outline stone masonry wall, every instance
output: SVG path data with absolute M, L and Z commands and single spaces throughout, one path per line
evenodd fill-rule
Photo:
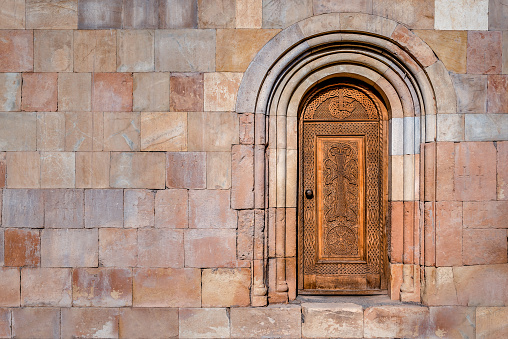
M 0 337 L 104 337 L 350 337 L 495 338 L 508 337 L 508 3 L 500 0 L 0 0 Z M 303 19 L 331 12 L 359 12 L 387 18 L 403 24 L 430 46 L 449 72 L 456 95 L 457 113 L 437 115 L 437 140 L 421 144 L 421 233 L 425 240 L 420 264 L 422 289 L 420 303 L 384 302 L 308 303 L 252 307 L 253 271 L 260 268 L 255 253 L 266 255 L 268 244 L 258 243 L 255 224 L 264 216 L 254 213 L 254 114 L 235 112 L 237 93 L 244 73 L 257 52 L 280 31 Z M 398 299 L 402 280 L 403 248 L 391 248 L 392 299 Z M 409 202 L 390 201 L 392 240 L 404 235 L 396 232 L 412 209 Z

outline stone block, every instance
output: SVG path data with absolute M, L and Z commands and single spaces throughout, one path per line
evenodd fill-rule
M 436 144 L 436 198 L 438 201 L 445 200 L 454 200 L 454 177 L 455 155 L 455 148 L 454 143 L 448 142 L 440 142 Z
M 92 135 L 92 150 L 95 151 L 103 151 L 104 149 L 104 113 L 102 112 L 93 112 L 92 114 L 93 118 Z
M 220 72 L 222 73 L 217 72 L 213 73 L 204 73 L 204 111 L 234 111 L 236 106 L 236 98 L 237 94 L 243 74 L 242 73 Z
M 118 338 L 119 335 L 118 330 L 119 310 L 114 308 L 76 308 L 66 308 L 61 310 L 61 337 L 66 338 Z
M 84 228 L 84 190 L 68 189 L 59 189 L 57 190 L 48 190 L 44 191 L 44 199 L 45 203 L 44 210 L 44 222 L 45 228 Z
M 22 111 L 37 111 L 52 112 L 57 110 L 57 73 L 23 73 L 22 96 Z
M 408 0 L 399 1 L 395 0 L 377 0 L 375 1 L 371 1 L 372 10 L 372 14 L 387 18 L 404 24 L 410 28 L 421 29 L 434 29 L 434 1 Z M 360 3 L 369 3 L 369 1 L 360 1 Z
M 117 34 L 117 72 L 154 72 L 154 30 L 119 30 Z
M 283 1 L 263 0 L 262 18 L 263 18 L 262 28 L 285 28 L 300 20 L 313 16 L 313 0 Z
M 464 124 L 465 114 L 438 114 L 437 117 L 437 141 L 464 141 L 465 137 L 465 131 Z
M 137 229 L 100 228 L 99 231 L 99 260 L 100 266 L 109 267 L 132 267 L 137 265 Z
M 187 151 L 187 113 L 183 112 L 166 112 L 162 113 L 150 112 L 143 112 L 141 115 L 141 150 L 146 151 Z
M 507 242 L 505 229 L 465 229 L 463 232 L 463 247 L 466 249 L 463 254 L 463 265 L 477 265 L 500 264 L 507 262 Z
M 188 191 L 184 189 L 171 189 L 169 190 L 158 190 L 155 199 L 155 227 L 160 228 L 188 228 Z
M 363 310 L 361 305 L 353 304 L 332 304 L 302 303 L 302 337 L 309 338 L 333 337 L 350 338 L 359 338 L 363 337 Z
M 337 12 L 337 13 L 342 12 L 372 13 L 373 0 L 359 0 L 348 2 L 339 2 L 332 0 L 313 0 L 313 9 L 314 15 Z
M 28 0 L 26 3 L 26 29 L 77 29 L 78 23 L 78 14 L 77 10 L 78 4 L 78 0 Z
M 76 152 L 76 187 L 81 188 L 105 188 L 109 187 L 110 152 Z
M 158 28 L 159 22 L 158 10 L 159 4 L 159 0 L 125 0 L 123 3 L 123 28 L 128 29 L 154 29 Z
M 231 333 L 231 337 L 276 337 L 295 338 L 301 336 L 301 307 L 294 305 L 288 305 L 284 306 L 272 306 L 264 308 L 230 308 Z
M 93 113 L 89 112 L 65 112 L 65 151 L 92 151 L 93 147 Z
M 457 111 L 460 113 L 486 113 L 487 109 L 487 75 L 455 74 L 451 74 L 451 76 L 457 96 Z
M 36 118 L 36 113 L 12 112 L 0 112 L 0 151 L 36 151 L 36 133 L 37 129 Z
M 104 112 L 104 150 L 111 151 L 140 151 L 140 113 L 134 112 Z
M 170 111 L 199 112 L 203 110 L 204 91 L 203 74 L 201 73 L 175 73 L 171 75 L 170 82 Z
M 506 95 L 504 95 L 508 90 L 508 75 L 488 75 L 488 113 L 508 113 L 508 99 Z
M 0 188 L 5 188 L 6 182 L 6 168 L 7 164 L 6 160 L 6 156 L 5 152 L 1 152 L 3 153 L 0 153 Z M 0 203 L 0 217 L 1 215 L 1 201 Z M 2 200 L 0 194 L 0 201 Z
M 465 141 L 495 141 L 508 140 L 508 115 L 504 114 L 469 114 L 465 116 Z
M 482 265 L 455 267 L 453 268 L 454 280 L 457 292 L 457 297 L 460 305 L 475 306 L 504 306 L 508 304 L 508 295 L 506 292 L 506 287 L 508 284 L 508 265 L 504 264 L 494 265 Z
M 230 330 L 229 319 L 227 311 L 225 308 L 201 308 L 199 309 L 183 308 L 179 310 L 179 338 L 228 338 L 230 335 Z
M 457 305 L 458 303 L 457 294 L 454 280 L 453 269 L 452 267 L 425 267 L 423 286 L 422 300 L 425 305 L 433 306 L 452 305 Z
M 143 227 L 153 227 L 154 225 L 155 207 L 154 209 L 155 192 L 148 190 L 135 190 L 129 189 L 124 191 L 124 227 L 140 228 Z
M 216 38 L 215 30 L 207 29 L 202 30 L 188 29 L 180 29 L 176 30 L 157 30 L 155 33 L 155 70 L 159 72 L 161 71 L 180 72 L 213 72 L 215 69 L 215 59 L 210 57 L 210 51 L 214 51 Z
M 159 0 L 159 28 L 170 29 L 197 28 L 197 19 L 198 15 L 197 4 L 197 0 Z
M 216 59 L 216 70 L 223 72 L 245 72 L 250 63 L 258 51 L 281 30 L 274 29 L 266 29 L 262 30 L 258 29 L 218 29 L 217 34 Z
M 40 262 L 40 237 L 39 230 L 21 229 L 6 229 L 4 235 L 5 246 L 4 249 L 5 252 L 4 261 L 5 266 L 39 266 Z
M 91 73 L 60 73 L 58 76 L 58 111 L 91 111 Z
M 506 7 L 506 3 L 502 0 L 489 0 L 489 15 L 488 20 L 489 24 L 488 29 L 491 30 L 508 30 L 508 23 L 505 21 L 508 16 L 508 10 Z
M 249 306 L 250 300 L 251 270 L 247 268 L 220 269 L 204 269 L 202 273 L 202 307 L 214 307 Z
M 228 190 L 189 190 L 189 228 L 223 228 L 236 229 L 237 225 L 237 215 L 236 211 L 230 208 L 230 194 Z
M 133 83 L 132 74 L 126 73 L 95 73 L 93 81 L 92 110 L 97 111 L 132 111 L 132 103 Z
M 122 28 L 122 4 L 123 0 L 110 0 L 106 2 L 99 0 L 80 0 L 78 3 L 78 29 L 117 29 Z
M 475 312 L 474 308 L 455 306 L 450 306 L 448 307 L 430 307 L 430 326 L 428 335 L 434 337 L 444 337 L 452 339 L 456 338 L 459 339 L 467 337 L 470 338 L 475 338 Z
M 206 151 L 210 152 L 223 151 L 231 152 L 231 144 L 237 144 L 239 139 L 239 123 L 237 113 L 207 112 L 188 112 L 188 151 Z
M 232 178 L 231 201 L 231 206 L 236 209 L 253 208 L 254 202 L 254 156 L 253 147 L 249 145 L 234 145 L 232 148 Z
M 236 0 L 198 0 L 198 28 L 235 28 L 236 4 Z
M 103 189 L 99 190 L 85 190 L 85 227 L 89 228 L 96 227 L 123 227 L 123 190 L 115 189 Z
M 262 24 L 262 0 L 236 0 L 236 28 L 261 28 Z
M 110 182 L 110 186 L 116 188 L 136 188 L 165 189 L 165 154 L 161 152 L 138 152 L 126 153 L 112 152 L 111 155 Z
M 40 188 L 40 154 L 37 152 L 8 152 L 6 158 L 6 164 L 8 169 L 7 178 L 7 187 L 12 188 Z
M 493 201 L 471 202 L 464 201 L 463 206 L 463 224 L 464 228 L 472 228 L 476 229 L 483 228 L 508 228 L 506 221 L 508 218 L 508 201 Z
M 0 295 L 0 307 L 20 307 L 20 270 L 17 268 L 12 268 L 0 267 L 0 288 L 2 292 Z
M 488 6 L 489 0 L 467 1 L 467 2 L 460 0 L 435 0 L 435 19 L 434 28 L 437 30 L 488 30 Z
M 140 229 L 138 232 L 138 267 L 149 267 L 180 268 L 184 266 L 184 235 L 183 230 L 167 229 Z
M 39 112 L 37 115 L 37 150 L 42 151 L 63 151 L 65 144 L 65 115 L 60 112 Z
M 0 267 L 3 267 L 4 265 L 4 248 L 5 250 L 4 241 L 4 229 L 0 229 Z
M 469 31 L 468 36 L 467 63 L 467 72 L 471 74 L 500 74 L 502 70 L 502 32 L 495 31 L 491 32 L 483 32 Z
M 502 62 L 503 64 L 502 69 L 502 73 L 504 74 L 508 74 L 508 34 L 505 30 L 503 33 L 503 41 L 502 46 L 503 44 L 502 58 Z
M 417 338 L 422 336 L 428 325 L 429 309 L 425 307 L 417 306 L 404 305 L 402 306 L 375 306 L 366 308 L 364 315 L 364 337 L 369 338 L 384 337 L 413 338 Z
M 122 338 L 131 338 L 135 339 L 150 338 L 170 338 L 178 336 L 178 309 L 172 308 L 124 308 L 120 314 L 119 323 L 119 336 Z
M 206 167 L 207 173 L 207 189 L 229 189 L 231 186 L 231 152 L 207 152 L 207 163 Z
M 117 30 L 76 30 L 74 33 L 74 72 L 116 72 L 116 54 L 117 34 Z
M 239 114 L 239 134 L 240 144 L 254 144 L 254 137 L 255 139 L 254 132 L 255 134 L 254 121 L 255 115 L 253 114 Z
M 160 112 L 169 111 L 170 107 L 170 77 L 169 73 L 135 73 L 133 77 L 133 110 L 136 111 L 144 111 L 142 112 L 151 111 Z
M 425 67 L 434 64 L 437 60 L 432 50 L 419 38 L 415 34 L 410 31 L 403 25 L 398 25 L 395 29 L 391 36 L 391 38 L 400 43 L 404 49 L 408 51 L 418 59 Z
M 480 339 L 493 338 L 502 338 L 508 336 L 508 324 L 506 320 L 508 317 L 508 307 L 478 307 L 476 310 L 476 338 Z
M 25 29 L 25 0 L 9 0 L 4 2 L 2 7 L 0 10 L 0 29 Z
M 184 188 L 197 189 L 206 188 L 206 153 L 202 152 L 167 152 L 167 161 L 166 168 L 167 172 L 166 181 L 166 186 L 169 188 Z
M 4 338 L 10 338 L 11 336 L 11 325 L 12 325 L 11 321 L 12 319 L 11 314 L 11 310 L 7 309 L 0 309 L 0 335 Z
M 42 231 L 41 238 L 41 266 L 46 267 L 97 267 L 98 263 L 98 229 L 93 229 L 89 230 L 83 229 L 48 229 Z
M 184 243 L 185 251 L 185 267 L 230 267 L 235 265 L 236 255 L 236 230 L 232 229 L 193 229 L 185 231 Z
M 41 188 L 75 188 L 75 152 L 41 152 Z
M 5 112 L 6 111 L 21 111 L 21 73 L 0 73 L 0 110 Z
M 137 307 L 201 307 L 201 273 L 200 269 L 186 268 L 175 269 L 171 268 L 164 268 L 150 269 L 139 268 L 134 270 L 133 295 L 133 304 Z
M 36 189 L 5 189 L 3 193 L 3 198 L 2 227 L 18 227 L 41 228 L 44 226 L 44 202 L 43 191 Z
M 390 286 L 388 292 L 391 300 L 400 300 L 400 289 L 403 282 L 403 264 L 390 264 Z
M 237 243 L 237 255 L 238 259 L 243 260 L 250 260 L 254 259 L 253 253 L 254 251 L 254 229 L 255 217 L 254 210 L 239 210 L 238 213 L 238 220 Z
M 436 202 L 436 266 L 454 266 L 462 264 L 462 215 L 462 202 L 444 201 Z
M 84 307 L 123 307 L 132 305 L 132 273 L 130 269 L 112 268 L 77 268 L 73 270 L 72 278 L 73 300 L 73 306 Z
M 45 306 L 70 307 L 72 302 L 71 269 L 63 268 L 27 268 L 22 270 L 21 275 L 21 296 L 22 306 Z
M 390 212 L 391 234 L 391 246 L 390 250 L 391 254 L 391 263 L 403 263 L 403 241 L 404 219 L 403 221 L 404 214 L 403 201 L 391 201 L 390 204 Z
M 32 72 L 34 68 L 33 67 L 34 60 L 33 55 L 34 50 L 33 31 L 31 30 L 0 30 L 0 72 Z
M 73 31 L 69 30 L 34 30 L 34 72 L 73 72 Z
M 60 310 L 57 308 L 21 308 L 12 310 L 12 336 L 18 338 L 57 338 L 60 334 Z
M 450 31 L 428 30 L 414 30 L 413 32 L 432 48 L 432 49 L 448 70 L 457 73 L 466 73 L 467 38 L 467 31 Z
M 504 141 L 497 143 L 497 196 L 498 200 L 508 200 L 508 142 Z

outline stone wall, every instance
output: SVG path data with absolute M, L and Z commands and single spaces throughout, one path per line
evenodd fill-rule
M 300 337 L 460 337 L 497 338 L 508 336 L 508 249 L 508 7 L 503 0 L 354 0 L 3 0 L 0 9 L 0 337 Z M 425 116 L 406 110 L 407 97 L 400 95 L 400 121 L 391 119 L 391 133 L 396 136 L 405 122 L 427 127 L 427 134 L 410 153 L 390 151 L 392 175 L 390 182 L 390 299 L 380 301 L 320 299 L 318 303 L 296 301 L 296 206 L 270 204 L 270 152 L 275 135 L 269 131 L 280 121 L 266 115 L 248 107 L 253 103 L 243 98 L 265 96 L 251 75 L 279 74 L 262 63 L 278 58 L 302 41 L 325 31 L 360 33 L 385 39 L 397 55 L 431 84 L 433 91 L 422 101 L 435 104 L 435 112 L 427 111 Z M 403 165 L 408 155 L 415 165 L 409 172 Z M 275 236 L 281 221 L 286 232 Z M 408 182 L 398 182 L 404 172 Z

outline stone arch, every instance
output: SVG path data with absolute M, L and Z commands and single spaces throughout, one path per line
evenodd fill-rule
M 356 79 L 373 87 L 381 94 L 386 105 L 389 123 L 389 201 L 403 203 L 404 214 L 403 223 L 392 223 L 391 232 L 399 236 L 393 237 L 390 249 L 390 272 L 394 275 L 389 287 L 392 298 L 420 302 L 420 264 L 423 260 L 423 236 L 420 224 L 420 215 L 423 211 L 424 178 L 421 172 L 420 144 L 436 140 L 436 116 L 442 113 L 456 113 L 455 94 L 451 80 L 444 66 L 427 45 L 404 26 L 386 18 L 361 13 L 331 13 L 305 19 L 283 30 L 264 46 L 251 62 L 241 82 L 237 97 L 236 112 L 255 114 L 255 146 L 254 150 L 255 168 L 255 208 L 265 212 L 264 232 L 255 232 L 256 242 L 263 242 L 267 250 L 254 257 L 252 305 L 265 305 L 268 296 L 271 302 L 283 302 L 296 297 L 296 228 L 298 148 L 297 137 L 297 117 L 299 104 L 307 91 L 330 77 L 347 77 Z M 394 276 L 403 277 L 402 282 Z

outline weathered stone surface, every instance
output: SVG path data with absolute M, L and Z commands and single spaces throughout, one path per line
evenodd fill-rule
M 187 151 L 187 113 L 183 112 L 167 112 L 163 113 L 149 112 L 143 112 L 141 115 L 141 150 L 146 151 Z
M 81 229 L 49 229 L 42 231 L 41 238 L 41 263 L 43 267 L 97 267 L 98 263 L 98 229 L 89 230 Z
M 40 154 L 37 152 L 9 152 L 6 157 L 6 163 L 9 170 L 7 177 L 7 187 L 12 188 L 40 188 Z
M 460 113 L 486 113 L 487 109 L 487 75 L 451 74 L 451 78 L 453 82 L 457 96 L 457 111 Z
M 133 229 L 101 228 L 99 231 L 99 262 L 101 266 L 110 267 L 131 267 L 137 265 L 137 230 Z
M 441 201 L 436 203 L 436 266 L 454 266 L 462 264 L 462 202 Z
M 5 112 L 6 111 L 21 111 L 21 73 L 0 73 L 0 110 Z
M 2 229 L 0 229 L 0 266 L 3 267 L 4 265 L 4 248 L 5 250 L 4 241 L 4 230 Z
M 60 73 L 58 76 L 58 111 L 91 111 L 91 74 L 87 73 Z
M 202 307 L 220 307 L 243 306 L 248 306 L 250 303 L 250 295 L 249 295 L 251 280 L 251 271 L 247 268 L 238 268 L 234 269 L 204 269 L 202 275 Z
M 204 91 L 203 74 L 201 73 L 175 73 L 171 75 L 170 82 L 170 88 L 171 92 L 169 96 L 170 100 L 170 111 L 199 112 L 203 110 Z
M 502 95 L 508 91 L 508 75 L 488 75 L 488 113 L 508 113 L 508 100 L 507 95 Z
M 183 189 L 171 189 L 169 190 L 161 190 L 157 191 L 155 199 L 155 226 L 158 228 L 188 228 L 188 191 Z
M 167 152 L 167 167 L 166 186 L 169 188 L 193 188 L 195 189 L 206 188 L 206 153 L 202 152 Z
M 135 73 L 133 79 L 133 111 L 152 111 L 159 112 L 168 111 L 170 107 L 170 77 L 169 73 Z
M 236 231 L 233 229 L 193 229 L 185 231 L 184 243 L 185 251 L 185 267 L 230 267 L 235 264 L 236 254 Z
M 227 72 L 244 72 L 258 51 L 274 36 L 280 31 L 272 28 L 263 30 L 255 29 L 218 29 L 217 34 L 216 59 L 216 70 Z
M 502 338 L 508 336 L 508 325 L 506 321 L 508 318 L 508 307 L 478 307 L 476 310 L 476 338 L 480 339 L 487 338 Z
M 206 167 L 207 173 L 207 189 L 229 189 L 231 186 L 231 152 L 207 152 L 207 163 Z
M 254 121 L 255 115 L 253 114 L 239 114 L 239 133 L 240 143 L 243 144 L 254 144 L 254 140 L 255 136 L 254 135 L 255 131 L 254 126 Z
M 163 308 L 124 308 L 120 314 L 119 323 L 119 336 L 122 338 L 131 338 L 135 339 L 150 338 L 159 338 L 178 337 L 178 309 L 172 308 L 165 309 Z
M 119 334 L 118 331 L 118 309 L 112 308 L 76 308 L 66 308 L 61 310 L 61 337 L 66 338 L 76 337 L 83 338 L 117 338 Z
M 361 305 L 353 304 L 334 304 L 302 303 L 302 337 L 309 338 L 333 337 L 350 338 L 359 338 L 363 337 L 363 310 Z
M 140 113 L 134 112 L 104 112 L 104 150 L 113 151 L 139 151 L 140 147 Z
M 13 229 L 6 229 L 4 234 L 5 248 L 4 246 L 5 255 L 4 260 L 6 266 L 39 266 L 40 262 L 40 237 L 39 230 Z
M 438 114 L 437 117 L 437 141 L 464 141 L 465 137 L 464 123 L 465 115 L 463 114 Z
M 464 228 L 508 228 L 506 221 L 508 218 L 508 201 L 493 201 L 471 202 L 464 201 L 463 206 L 463 224 Z
M 299 306 L 293 305 L 285 306 L 273 306 L 266 308 L 232 308 L 230 313 L 231 325 L 231 337 L 286 337 L 293 338 L 301 336 L 301 310 Z
M 75 188 L 75 153 L 71 152 L 41 152 L 41 188 Z
M 92 151 L 93 147 L 93 113 L 89 112 L 67 112 L 65 115 L 65 151 Z M 77 154 L 75 158 L 79 158 Z
M 28 0 L 26 3 L 26 29 L 77 29 L 78 21 L 78 15 L 77 10 L 78 4 L 78 0 Z
M 153 29 L 158 28 L 159 20 L 158 14 L 159 0 L 125 0 L 123 3 L 123 28 L 129 29 L 133 28 L 136 29 L 149 28 Z
M 401 43 L 404 48 L 412 54 L 425 66 L 430 66 L 437 60 L 434 54 L 430 48 L 420 39 L 410 31 L 406 27 L 402 25 L 398 25 L 392 34 L 391 37 L 398 42 Z
M 60 310 L 57 308 L 21 308 L 12 310 L 12 336 L 18 338 L 57 338 L 60 334 Z
M 80 0 L 78 3 L 78 29 L 118 29 L 122 27 L 122 0 L 111 0 L 106 2 L 99 0 Z
M 195 309 L 183 308 L 179 310 L 179 338 L 226 338 L 230 336 L 230 332 L 229 317 L 225 308 L 207 308 Z
M 458 303 L 457 294 L 454 282 L 453 267 L 425 267 L 423 286 L 422 300 L 425 305 L 433 306 L 452 305 L 457 305 Z
M 184 235 L 183 230 L 165 229 L 140 229 L 138 232 L 138 267 L 163 267 L 180 268 L 184 266 Z
M 461 339 L 466 337 L 471 338 L 475 338 L 475 312 L 474 308 L 452 306 L 450 307 L 430 307 L 430 326 L 428 335 L 434 337 L 440 337 L 454 339 Z
M 18 268 L 10 268 L 0 267 L 0 288 L 2 292 L 0 295 L 0 306 L 5 307 L 20 307 L 20 272 Z
M 213 73 L 204 73 L 204 111 L 235 111 L 236 99 L 237 94 L 243 74 L 241 73 L 222 72 L 220 73 L 217 72 Z
M 411 28 L 422 29 L 434 29 L 434 1 L 410 0 L 405 0 L 401 1 L 393 0 L 377 0 L 372 2 L 372 14 L 387 18 L 404 24 Z M 369 1 L 364 0 L 359 3 L 369 3 Z
M 9 0 L 5 1 L 0 9 L 0 29 L 25 29 L 25 0 Z
M 37 150 L 42 151 L 63 151 L 65 144 L 65 115 L 60 112 L 39 112 L 37 115 Z
M 253 256 L 254 246 L 253 242 L 254 238 L 254 231 L 255 215 L 253 210 L 239 210 L 238 213 L 238 221 L 237 244 L 237 255 L 238 259 L 243 260 L 250 260 L 254 259 Z
M 313 7 L 312 0 L 307 0 L 285 1 L 263 0 L 263 28 L 285 28 L 296 22 L 309 17 L 313 16 Z
M 133 82 L 132 75 L 128 73 L 94 73 L 93 84 L 92 109 L 95 111 L 132 111 L 132 104 Z
M 73 69 L 73 32 L 70 30 L 34 30 L 34 71 L 39 72 L 71 72 Z
M 467 114 L 464 119 L 465 129 L 465 141 L 493 141 L 508 140 L 508 115 L 504 114 Z
M 112 72 L 116 71 L 116 53 L 117 35 L 116 30 L 76 30 L 74 33 L 74 72 Z
M 33 71 L 33 54 L 34 50 L 33 35 L 33 30 L 0 30 L 0 72 L 29 72 Z
M 466 73 L 467 38 L 467 31 L 450 31 L 428 30 L 414 30 L 413 32 L 428 44 L 444 64 L 448 70 L 457 73 Z
M 232 207 L 236 209 L 252 208 L 254 203 L 254 160 L 253 147 L 249 145 L 234 145 L 232 149 L 232 172 L 233 174 L 232 179 L 231 202 Z
M 154 30 L 119 30 L 117 37 L 117 72 L 149 72 L 154 70 Z
M 71 269 L 63 268 L 27 268 L 22 270 L 21 275 L 21 296 L 22 306 L 47 306 L 70 307 L 72 302 Z
M 124 153 L 112 152 L 111 155 L 110 182 L 110 186 L 116 188 L 137 188 L 160 189 L 164 189 L 165 185 L 165 154 L 161 152 L 142 152 Z
M 508 265 L 504 264 L 496 265 L 482 265 L 455 267 L 453 268 L 454 280 L 457 291 L 457 295 L 460 305 L 475 306 L 504 306 L 508 304 L 508 295 L 506 292 L 506 287 L 508 284 Z
M 12 320 L 11 314 L 11 310 L 7 309 L 0 309 L 0 335 L 5 338 L 10 338 L 11 336 L 11 318 Z
M 508 142 L 504 141 L 497 143 L 497 198 L 500 200 L 508 200 Z
M 44 224 L 44 199 L 42 190 L 32 189 L 5 189 L 3 193 L 3 198 L 2 227 L 19 227 L 42 228 Z
M 507 263 L 507 248 L 506 229 L 465 229 L 463 232 L 463 246 L 466 249 L 463 254 L 463 261 L 464 265 L 477 265 L 496 264 Z
M 123 227 L 123 191 L 118 189 L 103 189 L 99 190 L 85 190 L 85 227 L 89 228 L 96 227 Z
M 198 28 L 234 28 L 235 24 L 236 7 L 235 6 L 236 1 L 232 0 L 198 0 Z
M 109 178 L 110 156 L 109 152 L 76 152 L 76 187 L 81 188 L 105 188 L 109 187 Z
M 368 13 L 372 13 L 372 0 L 360 0 L 348 2 L 339 2 L 332 0 L 313 0 L 313 9 L 314 15 L 336 12 L 353 12 Z
M 239 125 L 238 118 L 236 113 L 208 112 L 188 112 L 188 151 L 231 151 L 231 145 L 238 143 L 239 137 Z
M 235 229 L 237 226 L 237 215 L 236 211 L 230 208 L 230 194 L 228 190 L 189 190 L 189 228 L 230 228 Z
M 186 268 L 176 269 L 171 268 L 143 269 L 134 269 L 133 298 L 133 302 L 134 306 L 143 307 L 201 307 L 201 273 L 199 269 Z
M 22 96 L 22 111 L 40 111 L 51 112 L 57 110 L 57 73 L 23 73 Z
M 197 28 L 197 21 L 198 15 L 197 4 L 197 0 L 159 0 L 159 28 L 168 29 Z
M 157 30 L 155 33 L 155 71 L 186 72 L 213 72 L 215 69 L 215 59 L 209 57 L 211 51 L 215 50 L 215 30 L 208 29 L 204 30 L 178 29 L 180 30 Z
M 0 151 L 36 151 L 36 113 L 0 112 Z
M 129 189 L 124 191 L 124 227 L 140 228 L 143 227 L 153 227 L 154 225 L 155 207 L 154 209 L 155 192 L 148 190 L 135 190 Z
M 504 74 L 508 74 L 508 35 L 507 31 L 504 31 L 502 36 L 503 40 L 502 45 L 503 45 L 502 56 L 502 64 L 503 62 L 502 69 L 502 73 Z
M 73 300 L 73 306 L 84 307 L 120 307 L 132 305 L 132 273 L 130 269 L 108 268 L 77 268 L 73 270 L 72 278 Z
M 453 87 L 453 84 L 450 78 L 449 73 L 441 61 L 438 61 L 426 68 L 428 75 L 436 93 L 442 93 L 436 97 L 437 105 L 437 114 L 446 113 L 457 113 L 457 107 L 456 94 Z
M 488 20 L 489 24 L 488 29 L 491 30 L 508 30 L 508 24 L 506 20 L 508 16 L 508 10 L 506 7 L 506 3 L 502 0 L 489 0 L 489 15 Z
M 467 63 L 467 72 L 473 74 L 499 74 L 502 70 L 502 32 L 481 32 L 469 31 L 468 36 Z
M 416 338 L 422 335 L 427 327 L 427 323 L 430 311 L 426 307 L 403 305 L 405 306 L 375 306 L 367 308 L 364 314 L 364 336 L 368 338 L 381 337 L 393 337 Z
M 464 2 L 460 0 L 435 0 L 435 22 L 434 26 L 436 30 L 488 30 L 488 6 L 489 0 L 481 0 Z
M 45 203 L 44 210 L 44 222 L 45 228 L 82 228 L 84 225 L 84 190 L 68 189 L 58 189 L 56 190 L 48 190 L 44 191 L 44 199 Z
M 236 0 L 236 28 L 261 28 L 262 24 L 262 1 L 258 0 Z

